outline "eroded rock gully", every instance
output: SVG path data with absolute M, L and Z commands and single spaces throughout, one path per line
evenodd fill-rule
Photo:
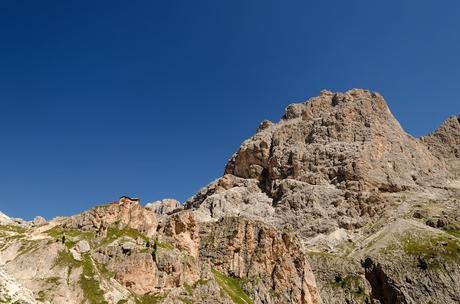
M 401 292 L 395 284 L 382 269 L 381 265 L 377 264 L 370 258 L 365 258 L 367 259 L 363 262 L 363 266 L 365 269 L 365 276 L 371 286 L 372 298 L 379 300 L 383 304 L 388 304 L 392 303 L 397 304 L 407 304 L 404 294 Z

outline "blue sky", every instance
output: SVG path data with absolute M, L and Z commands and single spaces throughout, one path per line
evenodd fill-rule
M 315 96 L 324 88 L 339 92 L 354 87 L 371 89 L 384 95 L 393 112 L 407 131 L 417 136 L 431 132 L 448 116 L 460 112 L 458 91 L 460 78 L 460 1 L 273 1 L 210 1 L 116 1 L 26 1 L 0 1 L 0 137 L 2 144 L 0 163 L 0 210 L 12 216 L 21 217 L 69 215 L 125 195 L 138 196 L 144 203 L 170 196 L 183 201 L 209 182 L 221 175 L 226 162 L 242 141 L 253 134 L 262 119 L 278 120 L 287 104 Z

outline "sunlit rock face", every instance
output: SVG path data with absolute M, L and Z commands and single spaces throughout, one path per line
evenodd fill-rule
M 242 143 L 225 167 L 224 175 L 200 190 L 183 205 L 170 198 L 142 205 L 139 199 L 123 196 L 117 201 L 104 204 L 70 217 L 59 217 L 48 221 L 39 216 L 30 222 L 10 218 L 0 212 L 0 303 L 112 303 L 116 304 L 161 303 L 281 304 L 352 303 L 458 303 L 460 286 L 460 123 L 458 117 L 451 117 L 433 133 L 421 138 L 414 138 L 405 132 L 393 116 L 381 94 L 356 89 L 343 93 L 325 91 L 305 102 L 289 105 L 279 122 L 262 121 L 255 135 Z
M 308 251 L 332 254 L 327 258 L 317 255 L 310 256 L 323 301 L 329 303 L 358 302 L 373 299 L 386 303 L 395 298 L 383 296 L 359 261 L 366 253 L 365 247 L 375 242 L 388 254 L 384 247 L 393 245 L 373 239 L 376 234 L 399 218 L 410 218 L 401 222 L 401 232 L 392 235 L 395 239 L 409 237 L 402 232 L 422 222 L 422 230 L 415 232 L 417 240 L 425 229 L 449 240 L 454 236 L 445 233 L 458 230 L 460 217 L 458 212 L 460 168 L 458 149 L 459 145 L 459 117 L 451 117 L 433 134 L 417 139 L 405 132 L 391 113 L 383 97 L 377 93 L 356 89 L 343 93 L 323 92 L 305 102 L 289 105 L 279 122 L 262 121 L 255 135 L 244 142 L 228 162 L 223 177 L 211 183 L 186 202 L 186 207 L 194 211 L 200 221 L 209 222 L 216 221 L 228 214 L 264 221 L 277 227 L 298 233 Z M 392 292 L 399 295 L 395 290 L 399 288 L 403 289 L 397 301 L 408 303 L 417 298 L 430 299 L 429 293 L 420 292 L 422 288 L 399 277 L 396 284 L 397 269 L 403 269 L 417 277 L 413 256 L 406 256 L 407 264 L 397 264 L 395 258 L 389 265 L 382 263 L 372 269 L 381 269 L 392 283 L 384 286 L 395 286 Z M 431 290 L 446 290 L 440 297 L 447 303 L 454 303 L 456 298 L 451 292 L 459 287 L 451 284 L 441 276 L 430 274 Z M 384 255 L 377 251 L 372 251 L 374 264 L 380 262 Z M 458 275 L 458 270 L 444 263 L 449 270 L 447 276 Z M 400 247 L 389 256 L 407 255 Z M 343 260 L 342 255 L 350 256 Z
M 196 209 L 204 221 L 227 214 L 248 216 L 258 219 L 262 218 L 279 225 L 298 230 L 308 237 L 321 233 L 331 232 L 339 228 L 352 229 L 359 228 L 372 221 L 383 211 L 386 201 L 380 194 L 416 190 L 429 185 L 441 185 L 447 176 L 446 163 L 431 153 L 426 145 L 405 132 L 391 113 L 383 97 L 377 93 L 356 89 L 343 93 L 321 92 L 320 96 L 312 98 L 303 103 L 289 105 L 279 123 L 262 122 L 254 136 L 244 142 L 228 162 L 223 177 L 202 190 L 188 201 L 186 206 Z
M 340 189 L 363 190 L 401 191 L 427 182 L 436 174 L 443 175 L 444 165 L 428 151 L 426 147 L 404 131 L 391 113 L 386 103 L 381 95 L 364 90 L 352 90 L 345 93 L 332 93 L 324 90 L 320 96 L 312 98 L 305 102 L 288 106 L 284 115 L 280 122 L 261 129 L 255 136 L 244 142 L 226 166 L 225 173 L 245 178 L 255 178 L 262 182 L 265 190 L 273 196 L 277 193 L 279 181 L 286 179 L 292 179 L 314 185 L 332 185 Z

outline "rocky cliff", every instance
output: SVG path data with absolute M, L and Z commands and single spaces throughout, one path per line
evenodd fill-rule
M 71 217 L 60 217 L 47 222 L 42 217 L 28 223 L 0 214 L 0 302 L 31 303 L 281 303 L 459 303 L 460 280 L 460 119 L 452 116 L 429 136 L 415 138 L 406 133 L 393 116 L 381 95 L 364 90 L 352 90 L 344 93 L 325 92 L 302 103 L 289 105 L 278 123 L 263 121 L 253 137 L 245 141 L 228 162 L 223 176 L 202 189 L 183 205 L 170 199 L 141 206 L 138 200 L 122 197 L 119 201 L 100 206 Z
M 303 303 L 320 303 L 317 287 L 307 256 L 302 250 L 301 242 L 295 234 L 277 229 L 264 223 L 236 217 L 224 217 L 219 221 L 211 223 L 198 222 L 191 211 L 178 209 L 175 213 L 159 216 L 151 206 L 145 208 L 135 202 L 124 199 L 117 202 L 103 205 L 69 218 L 58 218 L 46 223 L 1 226 L 0 263 L 4 269 L 0 269 L 0 288 L 6 290 L 2 301 L 17 300 L 26 303 Z M 168 199 L 159 209 L 168 209 L 171 204 Z

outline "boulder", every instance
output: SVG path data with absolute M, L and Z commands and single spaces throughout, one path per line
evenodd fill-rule
M 75 249 L 80 253 L 86 253 L 90 251 L 91 249 L 90 244 L 85 240 L 79 240 L 75 246 Z

